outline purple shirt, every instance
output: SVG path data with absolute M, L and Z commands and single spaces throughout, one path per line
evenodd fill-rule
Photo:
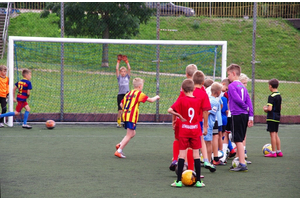
M 228 93 L 229 105 L 230 111 L 232 115 L 249 114 L 249 119 L 252 120 L 253 120 L 253 109 L 251 100 L 247 90 L 245 86 L 239 81 L 234 81 L 228 85 Z

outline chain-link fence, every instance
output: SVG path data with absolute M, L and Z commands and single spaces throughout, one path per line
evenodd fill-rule
M 193 40 L 228 41 L 227 66 L 231 63 L 239 64 L 242 68 L 242 72 L 249 77 L 248 89 L 249 93 L 254 92 L 254 101 L 255 115 L 265 116 L 262 107 L 267 103 L 267 99 L 270 92 L 268 88 L 268 79 L 277 78 L 280 82 L 279 90 L 283 97 L 282 116 L 293 116 L 291 122 L 299 123 L 300 99 L 298 93 L 300 89 L 300 74 L 299 70 L 300 52 L 300 31 L 283 18 L 298 18 L 300 13 L 299 3 L 257 3 L 256 38 L 255 65 L 255 85 L 253 89 L 251 83 L 253 75 L 252 62 L 253 28 L 253 3 L 249 2 L 239 3 L 187 3 L 178 3 L 167 6 L 160 2 L 160 14 L 165 15 L 171 15 L 157 17 L 155 12 L 150 13 L 148 19 L 132 17 L 129 11 L 136 11 L 136 16 L 143 15 L 144 5 L 132 3 L 90 3 L 84 4 L 64 3 L 65 11 L 65 25 L 63 29 L 66 37 L 103 38 L 154 40 L 159 36 L 159 40 Z M 68 97 L 64 102 L 69 105 L 65 107 L 66 113 L 74 113 L 68 120 L 77 115 L 82 116 L 80 121 L 84 121 L 85 116 L 78 106 L 89 108 L 88 113 L 98 114 L 103 113 L 112 113 L 111 117 L 101 118 L 97 117 L 89 118 L 89 121 L 115 121 L 117 110 L 116 102 L 117 88 L 117 81 L 115 75 L 115 58 L 118 53 L 126 54 L 133 47 L 123 47 L 119 50 L 114 50 L 114 46 L 108 46 L 108 60 L 103 56 L 104 46 L 92 46 L 84 47 L 74 46 L 72 52 L 80 51 L 84 53 L 87 48 L 93 51 L 85 53 L 88 59 L 92 53 L 95 57 L 85 61 L 86 63 L 66 64 L 66 67 L 70 67 L 76 71 L 71 73 L 75 88 L 69 89 L 75 91 L 80 88 L 85 88 L 86 93 L 82 101 L 78 101 L 78 97 Z M 165 80 L 161 80 L 159 93 L 161 97 L 159 111 L 162 116 L 160 121 L 168 121 L 170 118 L 164 116 L 167 109 L 177 97 L 184 74 L 186 65 L 193 63 L 207 75 L 212 75 L 202 66 L 201 59 L 191 60 L 187 55 L 196 53 L 200 58 L 206 50 L 189 50 L 186 54 L 170 52 L 168 56 L 178 59 L 176 67 L 168 62 L 167 58 L 162 59 L 160 73 L 173 74 L 178 75 Z M 53 37 L 60 37 L 60 3 L 55 4 L 45 3 L 43 8 L 52 9 L 49 13 L 42 18 L 43 13 L 30 14 L 21 12 L 12 19 L 9 35 L 40 36 L 48 37 L 47 33 L 40 34 L 39 30 L 32 31 L 34 27 L 41 27 Z M 137 76 L 143 77 L 146 81 L 144 91 L 151 96 L 155 95 L 157 82 L 156 71 L 154 61 L 156 57 L 155 52 L 148 53 L 149 47 L 142 50 L 146 56 L 129 55 L 129 60 L 132 67 L 132 79 Z M 31 97 L 33 113 L 39 113 L 46 109 L 43 113 L 54 113 L 58 116 L 60 105 L 47 106 L 40 104 L 49 101 L 54 102 L 54 100 Z M 33 70 L 33 82 L 45 82 L 49 78 L 56 80 L 61 76 L 53 77 L 48 71 L 38 72 L 40 64 L 36 61 L 34 65 L 24 65 Z M 27 19 L 31 19 L 24 16 L 31 15 L 35 25 L 31 29 L 30 35 L 25 30 L 18 32 L 21 27 L 13 27 L 22 16 L 24 24 Z M 155 122 L 155 105 L 146 104 L 141 106 L 141 114 L 150 114 Z M 109 83 L 114 87 L 93 92 L 88 89 L 96 87 L 101 88 L 102 82 Z M 39 44 L 29 49 L 44 49 L 51 58 L 51 48 Z M 157 3 L 147 2 L 144 6 L 157 8 Z M 187 8 L 175 8 L 169 12 L 165 9 L 173 6 L 182 6 Z M 104 9 L 111 10 L 116 18 L 108 18 L 109 14 Z M 146 21 L 146 25 L 142 23 L 138 25 L 138 19 Z M 104 60 L 108 63 L 106 67 L 100 67 Z M 87 63 L 92 65 L 91 69 L 85 70 Z M 49 85 L 60 85 L 49 80 Z M 52 94 L 53 98 L 59 98 L 59 94 Z M 149 72 L 150 74 L 140 73 L 143 71 Z M 144 57 L 152 57 L 145 61 Z M 41 91 L 33 91 L 33 95 Z M 59 45 L 52 48 L 60 49 Z M 78 71 L 85 71 L 84 75 Z M 76 60 L 75 53 L 72 58 Z M 97 104 L 101 101 L 104 105 Z M 74 110 L 69 111 L 69 106 Z M 159 19 L 159 27 L 156 26 Z M 19 69 L 24 66 L 18 65 Z M 83 31 L 80 27 L 84 27 Z M 71 79 L 67 85 L 71 83 Z

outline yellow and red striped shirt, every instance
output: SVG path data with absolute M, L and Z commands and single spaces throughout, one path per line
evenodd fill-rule
M 134 89 L 126 94 L 123 99 L 122 101 L 123 107 L 122 106 L 123 111 L 122 118 L 124 122 L 128 122 L 137 123 L 139 115 L 139 106 L 140 102 L 141 102 L 145 103 L 149 97 L 142 92 Z
M 9 93 L 9 78 L 7 76 L 4 78 L 0 77 L 0 97 L 6 98 L 8 93 Z

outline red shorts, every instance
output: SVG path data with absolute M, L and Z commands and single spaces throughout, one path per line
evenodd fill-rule
M 27 105 L 29 104 L 26 102 L 18 101 L 17 103 L 16 110 L 17 112 L 21 112 L 22 108 L 23 108 Z
M 179 126 L 177 122 L 175 124 L 174 135 L 175 133 L 175 139 L 179 140 Z
M 179 137 L 179 150 L 184 150 L 188 148 L 189 147 L 193 149 L 200 149 L 202 146 L 200 136 L 199 137 L 195 137 L 191 138 L 187 137 Z

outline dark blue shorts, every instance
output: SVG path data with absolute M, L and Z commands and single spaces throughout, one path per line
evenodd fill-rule
M 124 122 L 124 127 L 125 129 L 130 128 L 128 129 L 136 130 L 136 124 L 135 124 L 131 122 Z

